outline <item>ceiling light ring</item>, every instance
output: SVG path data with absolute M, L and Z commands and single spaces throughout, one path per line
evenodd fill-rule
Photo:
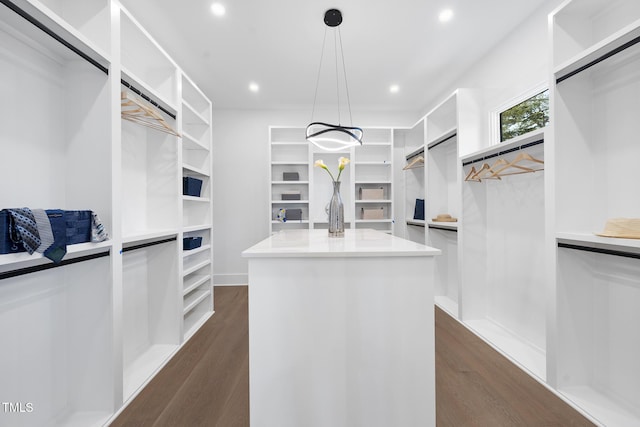
M 360 127 L 335 125 L 322 122 L 312 122 L 307 126 L 306 131 L 306 139 L 310 138 L 317 137 L 323 134 L 331 132 L 341 132 L 346 134 L 355 140 L 362 145 L 362 139 L 363 131 Z M 309 134 L 309 129 L 316 125 L 326 126 L 326 129 L 322 129 Z M 359 131 L 360 136 L 356 135 Z

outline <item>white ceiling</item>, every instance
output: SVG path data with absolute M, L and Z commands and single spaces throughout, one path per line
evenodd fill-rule
M 128 9 L 211 99 L 217 109 L 249 109 L 310 108 L 313 100 L 325 26 L 323 19 L 325 10 L 335 7 L 342 11 L 344 19 L 341 30 L 352 110 L 361 109 L 392 111 L 419 111 L 457 77 L 485 54 L 546 0 L 332 0 L 219 0 L 226 8 L 226 15 L 218 19 L 210 11 L 211 0 L 121 0 L 122 4 Z M 328 70 L 321 77 L 319 104 L 337 104 L 333 40 L 328 33 L 323 68 Z M 445 25 L 438 20 L 438 12 L 448 7 L 454 10 L 454 18 Z M 253 80 L 261 86 L 258 93 L 249 92 L 248 85 Z M 399 84 L 400 90 L 395 95 L 389 92 L 390 84 Z

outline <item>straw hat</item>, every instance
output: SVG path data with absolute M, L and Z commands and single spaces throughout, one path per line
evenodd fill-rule
M 457 219 L 452 217 L 448 214 L 438 214 L 436 218 L 432 218 L 433 221 L 436 222 L 457 222 Z
M 600 233 L 596 233 L 596 235 L 606 237 L 640 239 L 640 218 L 615 218 L 607 220 L 604 230 Z

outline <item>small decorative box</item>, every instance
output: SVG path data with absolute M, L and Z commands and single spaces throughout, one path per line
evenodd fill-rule
M 384 210 L 381 206 L 380 208 L 363 208 L 361 209 L 361 213 L 362 219 L 369 220 L 377 220 L 384 219 Z
M 381 188 L 359 188 L 359 196 L 360 200 L 384 200 L 384 190 L 381 186 Z
M 296 220 L 302 220 L 302 210 L 300 209 L 286 209 L 286 212 L 285 217 L 287 221 Z
M 281 194 L 281 200 L 301 200 L 301 195 L 300 191 L 286 191 Z
M 297 172 L 283 172 L 283 181 L 299 181 L 299 173 Z
M 190 177 L 183 177 L 183 195 L 193 196 L 200 197 L 201 190 L 202 184 L 202 180 L 196 178 Z
M 183 250 L 191 250 L 200 247 L 202 242 L 202 237 L 186 237 L 184 238 L 183 239 Z

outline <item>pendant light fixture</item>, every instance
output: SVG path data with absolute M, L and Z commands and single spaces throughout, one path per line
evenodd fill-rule
M 313 116 L 314 116 L 319 84 L 327 32 L 327 28 L 325 30 L 316 86 L 312 113 L 311 122 L 306 129 L 306 139 L 321 149 L 328 151 L 339 151 L 354 146 L 362 145 L 363 132 L 361 128 L 352 126 L 344 126 L 341 124 L 340 109 L 340 90 L 338 70 L 338 40 L 340 50 L 345 86 L 346 97 L 349 113 L 350 124 L 352 123 L 351 110 L 342 43 L 341 35 L 339 26 L 342 22 L 342 14 L 340 10 L 336 9 L 330 9 L 325 12 L 324 18 L 324 22 L 328 28 L 333 29 L 334 36 L 337 98 L 338 120 L 338 125 L 321 122 L 313 122 Z

